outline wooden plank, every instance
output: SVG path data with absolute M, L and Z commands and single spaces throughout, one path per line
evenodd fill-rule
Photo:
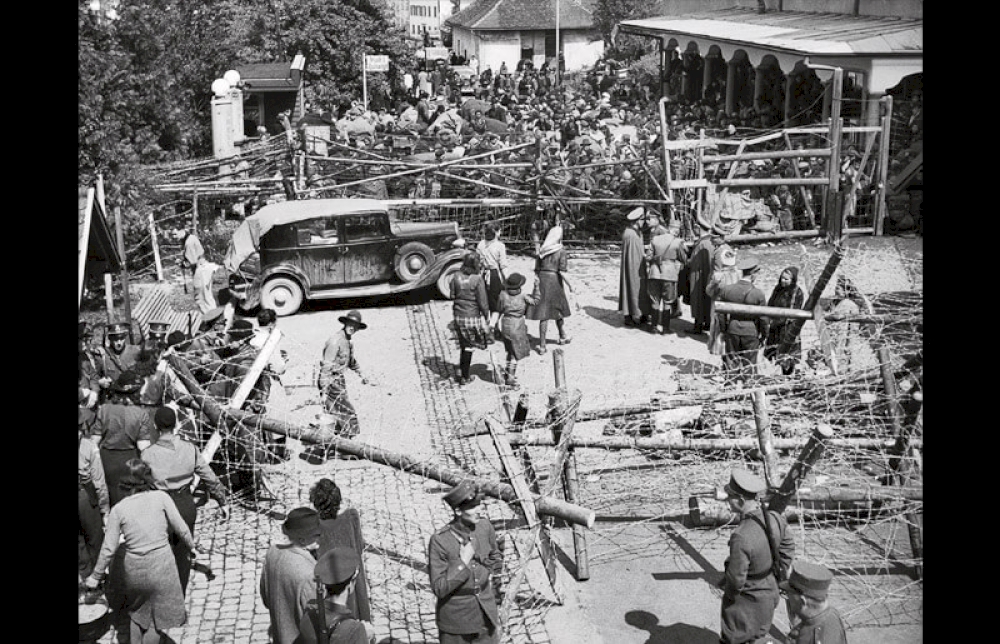
M 671 189 L 703 188 L 707 188 L 709 186 L 707 179 L 701 178 L 702 179 L 696 178 L 697 179 L 675 180 L 671 183 Z
M 253 364 L 229 402 L 229 408 L 234 409 L 239 409 L 245 401 L 269 360 L 282 336 L 281 329 L 274 328 L 265 341 Z

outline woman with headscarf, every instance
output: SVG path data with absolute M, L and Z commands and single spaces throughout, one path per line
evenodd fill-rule
M 772 317 L 768 333 L 764 343 L 764 356 L 779 364 L 784 375 L 791 375 L 794 371 L 801 353 L 801 341 L 798 333 L 793 332 L 794 325 L 791 318 Z M 783 270 L 767 304 L 772 307 L 801 309 L 805 300 L 804 291 L 797 285 L 798 267 L 788 267 Z
M 127 474 L 117 483 L 125 497 L 111 509 L 107 517 L 106 533 L 94 572 L 84 581 L 87 588 L 96 590 L 110 565 L 116 593 L 121 594 L 130 619 L 130 643 L 137 644 L 159 643 L 165 630 L 186 624 L 187 614 L 176 561 L 169 542 L 170 533 L 176 533 L 195 557 L 200 556 L 189 529 L 170 496 L 157 488 L 150 466 L 139 458 L 132 458 L 126 464 Z M 119 548 L 123 549 L 123 556 L 115 557 Z
M 468 384 L 471 380 L 470 373 L 473 349 L 486 349 L 491 339 L 488 335 L 487 323 L 490 314 L 486 289 L 481 273 L 481 264 L 477 253 L 471 252 L 465 256 L 460 270 L 453 275 L 450 288 L 450 292 L 453 303 L 454 326 L 461 353 L 460 360 L 460 374 L 458 380 L 459 384 Z
M 722 287 L 736 283 L 740 278 L 740 272 L 736 267 L 736 251 L 727 244 L 723 243 L 715 249 L 712 262 L 714 270 L 711 279 L 705 288 L 706 293 L 710 299 L 710 324 L 708 344 L 709 351 L 713 355 L 721 355 L 725 354 L 724 327 L 714 309 L 714 303 Z
M 538 254 L 535 267 L 535 291 L 536 303 L 527 306 L 525 319 L 539 321 L 539 341 L 538 354 L 544 354 L 547 350 L 546 344 L 547 324 L 549 320 L 555 320 L 559 335 L 558 345 L 570 344 L 571 339 L 565 333 L 564 318 L 571 316 L 569 303 L 564 290 L 562 273 L 567 269 L 567 256 L 562 244 L 563 230 L 562 224 L 557 224 L 548 231 Z

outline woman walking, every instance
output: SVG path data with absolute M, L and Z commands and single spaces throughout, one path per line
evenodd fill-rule
M 767 337 L 764 343 L 764 356 L 778 364 L 781 368 L 784 375 L 791 375 L 794 371 L 801 355 L 801 341 L 798 333 L 794 333 L 792 319 L 788 318 L 772 317 Z M 805 300 L 804 291 L 797 285 L 798 267 L 788 267 L 780 274 L 778 282 L 769 299 L 767 305 L 773 307 L 801 309 Z
M 477 244 L 476 251 L 479 257 L 482 267 L 490 314 L 489 319 L 489 327 L 490 331 L 499 330 L 500 312 L 498 306 L 498 298 L 504 289 L 505 273 L 509 263 L 506 253 L 505 244 L 499 240 L 499 233 L 493 225 L 487 224 L 484 228 L 484 238 Z
M 477 253 L 469 253 L 464 257 L 461 269 L 452 278 L 450 292 L 453 303 L 454 326 L 461 352 L 458 384 L 467 384 L 471 382 L 470 372 L 473 350 L 487 348 L 489 341 L 486 323 L 490 314 L 485 286 L 481 274 L 481 265 Z
M 367 578 L 363 555 L 364 541 L 361 532 L 360 514 L 356 508 L 342 508 L 342 492 L 334 481 L 328 478 L 320 478 L 309 492 L 309 500 L 318 512 L 320 528 L 319 545 L 316 554 L 317 560 L 326 552 L 335 547 L 348 547 L 356 552 L 360 564 L 355 588 L 348 598 L 347 605 L 356 619 L 371 622 L 371 614 Z
M 125 497 L 112 508 L 108 516 L 105 538 L 94 571 L 84 583 L 88 589 L 97 589 L 119 547 L 119 539 L 123 538 L 124 556 L 119 570 L 116 560 L 115 572 L 120 571 L 120 589 L 130 620 L 130 643 L 135 644 L 159 644 L 165 630 L 185 624 L 187 615 L 177 565 L 169 541 L 171 532 L 176 533 L 191 551 L 193 559 L 199 556 L 190 531 L 181 516 L 174 502 L 166 492 L 158 490 L 150 466 L 139 458 L 133 458 L 126 462 L 126 475 L 117 483 Z
M 506 351 L 506 365 L 504 375 L 504 384 L 510 387 L 517 387 L 516 375 L 517 367 L 517 362 L 528 356 L 530 352 L 529 340 L 525 320 L 525 313 L 528 306 L 538 301 L 533 295 L 522 293 L 521 288 L 527 279 L 519 273 L 513 273 L 506 279 L 505 290 L 499 295 L 499 308 L 501 315 L 501 335 Z
M 539 250 L 535 268 L 536 274 L 536 303 L 529 305 L 526 310 L 526 319 L 539 321 L 539 341 L 538 354 L 545 354 L 547 350 L 546 343 L 547 324 L 549 320 L 555 320 L 559 335 L 558 345 L 570 344 L 571 339 L 565 334 L 564 319 L 571 315 L 569 304 L 564 290 L 562 273 L 567 269 L 567 258 L 562 242 L 563 229 L 561 225 L 556 225 L 549 230 L 543 243 Z

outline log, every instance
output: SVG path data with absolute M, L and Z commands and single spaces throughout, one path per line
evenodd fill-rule
M 777 492 L 772 496 L 767 509 L 782 513 L 798 487 L 800 481 L 807 476 L 813 465 L 823 454 L 825 447 L 824 442 L 833 436 L 833 429 L 828 425 L 818 425 L 800 453 L 796 461 L 790 469 Z
M 701 416 L 703 412 L 703 405 L 694 405 L 653 412 L 649 415 L 652 422 L 653 430 L 664 432 L 673 429 L 692 426 Z
M 213 424 L 218 424 L 223 417 L 227 416 L 248 426 L 255 427 L 307 443 L 322 445 L 337 451 L 454 486 L 464 479 L 472 479 L 485 495 L 511 503 L 516 503 L 519 497 L 512 486 L 494 481 L 472 477 L 463 471 L 452 470 L 430 463 L 419 461 L 408 456 L 330 434 L 317 428 L 305 427 L 238 410 L 224 410 L 212 397 L 207 395 L 178 356 L 173 355 L 166 357 L 178 376 L 192 394 L 193 402 L 184 404 L 197 410 L 199 403 Z M 596 516 L 593 510 L 550 497 L 536 496 L 534 500 L 536 511 L 541 515 L 558 517 L 570 523 L 592 527 Z
M 775 451 L 773 445 L 773 437 L 770 427 L 770 421 L 768 416 L 766 394 L 762 392 L 755 392 L 751 397 L 757 435 L 764 463 L 764 470 L 766 483 L 769 489 L 776 487 L 778 475 Z
M 757 316 L 762 316 L 808 320 L 813 319 L 813 312 L 809 310 L 803 310 L 780 307 L 776 307 L 727 302 L 723 301 L 717 301 L 714 303 L 715 311 L 723 313 Z
M 788 522 L 800 522 L 804 520 L 838 519 L 845 520 L 870 520 L 872 516 L 891 512 L 891 505 L 875 500 L 813 500 L 809 501 L 801 500 L 801 505 L 790 505 L 783 508 L 782 513 Z M 718 526 L 730 523 L 736 524 L 737 520 L 730 509 L 727 502 L 709 498 L 691 497 L 689 501 L 689 518 L 693 526 L 702 527 Z
M 742 243 L 765 242 L 792 239 L 820 237 L 825 234 L 817 230 L 806 230 L 798 231 L 794 230 L 774 233 L 750 233 L 724 236 L 726 243 Z M 843 236 L 858 235 L 869 235 L 874 234 L 874 227 L 865 227 L 847 228 L 842 231 Z
M 573 449 L 587 448 L 611 450 L 638 449 L 645 450 L 710 451 L 750 450 L 760 448 L 758 439 L 753 437 L 739 438 L 698 439 L 687 438 L 677 439 L 666 437 L 613 437 L 592 438 L 574 438 L 569 443 L 569 447 Z M 827 440 L 826 444 L 831 447 L 850 449 L 864 449 L 891 450 L 895 444 L 894 440 L 844 438 Z M 511 445 L 517 447 L 551 447 L 556 444 L 551 438 L 540 436 L 522 436 L 510 437 Z M 786 439 L 774 438 L 771 446 L 776 450 L 787 450 L 800 449 L 808 445 L 809 439 L 792 438 Z M 922 440 L 913 440 L 910 445 L 922 449 Z

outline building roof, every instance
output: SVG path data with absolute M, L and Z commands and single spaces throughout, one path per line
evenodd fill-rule
M 851 56 L 893 55 L 922 56 L 923 42 L 923 19 L 789 11 L 771 11 L 760 15 L 754 8 L 734 8 L 636 20 L 621 21 L 620 26 L 621 31 L 657 36 L 674 35 L 698 37 L 787 51 L 804 55 Z
M 78 197 L 78 265 L 83 273 L 93 273 L 116 272 L 121 270 L 122 264 L 115 241 L 100 204 L 95 196 L 96 190 L 80 187 Z M 82 289 L 78 295 L 82 295 Z
M 278 63 L 267 63 L 240 65 L 235 68 L 244 84 L 244 90 L 250 92 L 298 91 L 301 81 L 301 71 L 293 68 L 291 62 L 282 62 Z
M 479 30 L 542 30 L 555 29 L 555 16 L 556 0 L 478 0 L 471 5 L 448 18 L 445 24 Z M 594 25 L 593 10 L 597 0 L 560 0 L 560 29 L 592 29 Z

